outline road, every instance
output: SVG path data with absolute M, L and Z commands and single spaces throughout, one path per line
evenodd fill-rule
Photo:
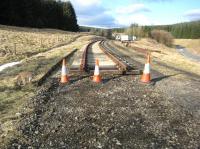
M 177 44 L 176 48 L 179 53 L 187 58 L 191 59 L 191 60 L 200 62 L 200 56 L 196 55 L 192 53 L 187 49 L 178 45 Z
M 0 72 L 9 67 L 12 67 L 21 63 L 22 62 L 10 62 L 12 63 L 8 63 L 0 65 Z

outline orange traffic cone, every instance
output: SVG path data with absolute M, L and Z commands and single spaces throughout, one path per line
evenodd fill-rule
M 147 61 L 144 68 L 143 74 L 141 78 L 141 82 L 145 83 L 149 83 L 151 79 L 150 72 L 150 54 L 148 54 L 147 57 Z
M 61 76 L 61 81 L 59 82 L 63 83 L 67 83 L 69 80 L 68 74 L 69 74 L 66 64 L 66 59 L 63 59 L 62 67 Z
M 95 63 L 95 67 L 93 79 L 93 82 L 98 83 L 100 83 L 102 81 L 99 70 L 99 60 L 97 59 Z

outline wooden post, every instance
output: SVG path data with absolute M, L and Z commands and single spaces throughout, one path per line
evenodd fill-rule
M 17 51 L 17 43 L 14 43 L 14 54 L 16 55 L 17 54 L 16 49 Z

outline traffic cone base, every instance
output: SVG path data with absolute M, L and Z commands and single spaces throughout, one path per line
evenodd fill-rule
M 95 63 L 95 67 L 93 79 L 92 78 L 93 82 L 98 83 L 100 83 L 102 80 L 100 75 L 99 66 L 99 60 L 97 59 Z
M 64 83 L 70 82 L 69 81 L 69 77 L 67 76 L 61 76 L 61 81 L 59 82 Z
M 100 76 L 98 75 L 94 75 L 93 78 L 93 82 L 98 83 L 100 83 L 102 80 Z
M 141 78 L 141 82 L 144 83 L 150 83 L 151 82 L 150 69 L 150 56 L 148 53 L 147 58 L 147 63 L 145 65 L 142 77 Z
M 151 74 L 143 74 L 141 78 L 141 82 L 146 83 L 150 83 L 151 78 L 150 75 Z

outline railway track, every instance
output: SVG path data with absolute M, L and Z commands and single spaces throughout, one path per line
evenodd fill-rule
M 116 54 L 114 49 L 109 45 L 107 41 L 101 40 L 95 40 L 84 46 L 79 50 L 75 50 L 70 54 L 64 57 L 67 60 L 68 64 L 67 64 L 71 74 L 77 76 L 82 76 L 86 75 L 86 76 L 90 75 L 94 72 L 95 64 L 95 60 L 98 59 L 100 63 L 100 72 L 104 74 L 130 74 L 137 75 L 141 74 L 141 70 L 138 69 L 132 66 L 132 65 L 122 58 L 122 56 Z M 39 86 L 41 85 L 49 79 L 56 78 L 60 78 L 60 72 L 61 68 L 62 60 L 57 63 L 39 80 L 38 84 Z
M 83 47 L 76 55 L 70 69 L 70 72 L 81 72 L 92 73 L 94 70 L 95 64 L 95 60 L 98 59 L 100 63 L 100 71 L 103 73 L 124 74 L 139 74 L 142 72 L 141 71 L 135 68 L 131 67 L 131 64 L 124 60 L 118 55 L 114 53 L 114 52 L 109 46 L 106 41 L 102 40 L 103 41 L 94 41 Z

